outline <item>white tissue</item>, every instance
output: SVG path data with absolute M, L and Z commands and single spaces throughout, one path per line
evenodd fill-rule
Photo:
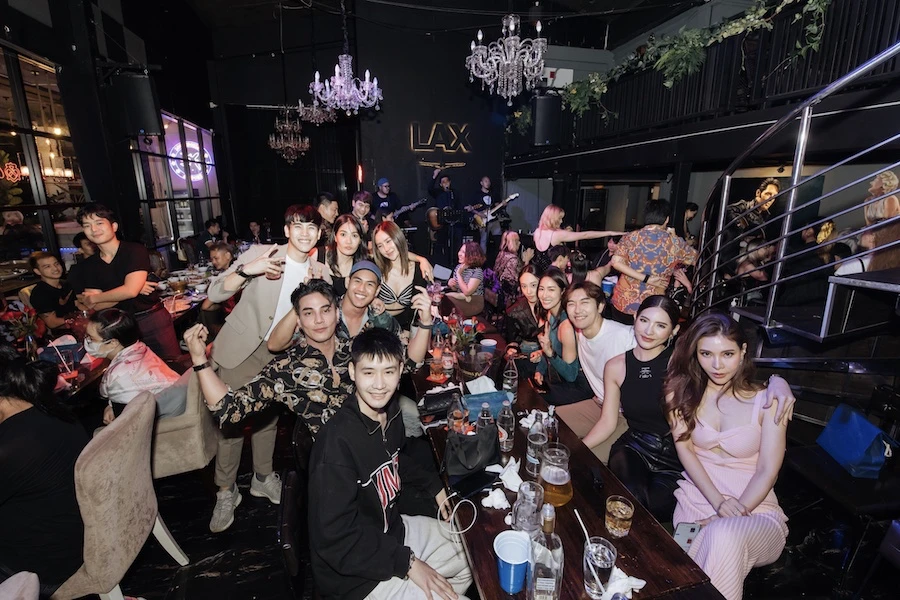
M 508 513 L 504 518 L 504 521 L 506 525 L 511 526 L 512 524 L 512 513 Z
M 513 458 L 510 458 L 509 461 L 501 473 L 500 478 L 505 488 L 514 493 L 518 493 L 519 488 L 523 481 L 518 473 L 520 465 L 520 462 Z
M 486 497 L 482 499 L 482 505 L 486 508 L 503 509 L 507 509 L 511 507 L 510 503 L 508 501 L 504 492 L 501 488 L 494 488 Z
M 482 376 L 470 381 L 466 383 L 470 394 L 477 394 L 488 393 L 497 391 L 494 381 L 490 378 L 486 376 Z
M 536 410 L 538 409 L 533 409 L 530 413 L 521 419 L 520 418 L 519 425 L 526 429 L 530 429 L 534 422 L 536 417 L 539 416 L 543 420 L 547 416 L 547 412 Z
M 614 594 L 619 593 L 626 595 L 628 598 L 632 598 L 632 592 L 638 592 L 646 585 L 646 581 L 635 577 L 631 577 L 627 575 L 620 569 L 614 566 L 604 593 L 601 600 L 610 600 Z

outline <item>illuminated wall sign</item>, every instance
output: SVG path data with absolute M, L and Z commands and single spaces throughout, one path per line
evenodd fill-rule
M 183 152 L 182 143 L 176 143 L 168 152 L 170 167 L 174 174 L 181 179 L 186 179 L 186 174 L 184 169 Z M 205 165 L 207 174 L 211 171 L 211 164 L 202 165 L 197 162 L 190 162 L 189 165 L 191 181 L 201 181 L 203 178 L 203 168 Z M 187 141 L 187 158 L 191 161 L 201 161 L 199 144 L 194 141 Z M 213 162 L 208 151 L 204 148 L 202 162 L 208 163 Z
M 410 126 L 410 147 L 413 152 L 432 152 L 439 150 L 449 153 L 461 152 L 466 153 L 473 151 L 468 136 L 468 124 L 445 123 L 437 122 L 432 125 L 426 135 L 422 134 L 428 129 L 423 127 L 417 122 L 412 122 Z
M 17 164 L 11 161 L 6 163 L 0 169 L 0 180 L 6 180 L 13 184 L 14 184 L 20 181 L 22 177 L 22 172 Z

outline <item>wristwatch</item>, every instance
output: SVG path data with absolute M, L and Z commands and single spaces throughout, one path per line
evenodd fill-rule
M 409 571 L 412 567 L 415 561 L 416 561 L 416 557 L 414 553 L 411 549 L 410 551 L 410 555 L 409 564 L 408 570 L 405 577 L 404 578 L 405 580 L 409 578 Z
M 211 365 L 210 361 L 208 360 L 203 363 L 199 365 L 194 365 L 192 368 L 194 372 L 198 372 L 210 367 Z
M 257 276 L 249 274 L 248 274 L 244 272 L 244 265 L 242 264 L 237 267 L 236 271 L 234 272 L 245 279 L 251 279 Z

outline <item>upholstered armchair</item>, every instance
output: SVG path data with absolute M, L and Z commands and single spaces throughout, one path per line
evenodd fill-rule
M 130 402 L 128 408 L 108 426 L 96 434 L 83 450 L 75 465 L 75 492 L 84 525 L 84 563 L 52 596 L 52 600 L 69 600 L 91 594 L 99 594 L 102 600 L 119 600 L 123 598 L 119 583 L 152 532 L 163 547 L 180 565 L 185 566 L 189 561 L 159 517 L 157 501 L 150 469 L 151 440 L 156 411 L 156 403 L 153 394 L 143 393 Z
M 152 463 L 152 473 L 154 479 L 201 469 L 207 466 L 216 453 L 217 445 L 217 426 L 202 397 L 198 377 L 189 369 L 172 387 L 177 389 L 181 386 L 187 386 L 187 397 L 184 412 L 180 415 L 157 420 L 153 440 Z

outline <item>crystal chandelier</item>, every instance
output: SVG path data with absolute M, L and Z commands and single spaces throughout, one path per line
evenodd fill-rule
M 533 89 L 542 77 L 544 66 L 544 56 L 547 46 L 547 38 L 521 39 L 518 34 L 520 27 L 520 20 L 517 15 L 509 14 L 502 19 L 502 33 L 500 38 L 486 46 L 482 44 L 483 34 L 480 29 L 477 34 L 477 42 L 471 42 L 471 53 L 466 60 L 466 66 L 470 73 L 470 83 L 476 77 L 482 80 L 482 90 L 486 84 L 492 94 L 495 90 L 502 97 L 508 100 L 507 105 L 512 106 L 512 99 L 523 91 L 523 77 L 527 90 Z M 536 31 L 539 36 L 542 28 L 539 20 L 536 24 Z
M 275 120 L 275 133 L 270 134 L 268 143 L 270 148 L 274 150 L 289 164 L 293 164 L 299 156 L 304 155 L 310 148 L 309 138 L 301 135 L 302 128 L 300 120 L 295 114 L 295 110 L 289 107 L 283 107 Z
M 315 105 L 304 105 L 302 101 L 299 101 L 298 112 L 302 121 L 308 122 L 318 126 L 326 122 L 330 123 L 336 121 L 336 114 L 334 110 L 330 108 L 325 108 Z
M 349 52 L 348 32 L 346 22 L 345 2 L 341 0 L 341 11 L 343 22 L 344 45 L 343 52 L 338 58 L 334 76 L 321 83 L 319 71 L 315 71 L 315 80 L 309 85 L 309 91 L 313 98 L 314 106 L 322 105 L 325 109 L 340 110 L 346 111 L 346 115 L 357 114 L 360 108 L 371 108 L 380 109 L 379 102 L 383 99 L 382 92 L 378 85 L 377 77 L 371 80 L 369 71 L 365 70 L 365 80 L 361 81 L 353 75 L 352 64 L 353 59 Z

